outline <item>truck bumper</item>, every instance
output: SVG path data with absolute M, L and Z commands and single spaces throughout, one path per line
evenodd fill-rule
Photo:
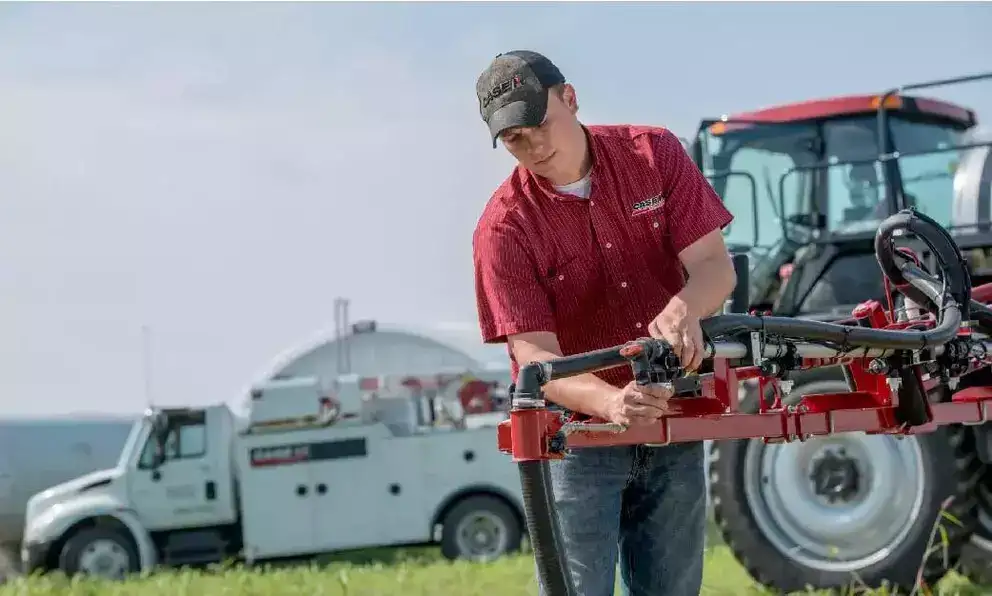
M 21 550 L 21 563 L 22 573 L 29 575 L 34 572 L 47 570 L 45 563 L 51 545 L 47 542 L 29 542 L 22 545 Z

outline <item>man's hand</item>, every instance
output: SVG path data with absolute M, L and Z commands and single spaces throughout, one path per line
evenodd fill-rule
M 668 402 L 673 393 L 657 385 L 638 386 L 633 380 L 624 387 L 610 394 L 605 405 L 605 418 L 610 422 L 629 426 L 644 425 L 654 423 L 663 415 L 677 413 L 679 409 Z
M 699 318 L 718 312 L 736 285 L 736 274 L 719 229 L 715 229 L 705 235 L 678 254 L 688 275 L 686 283 L 682 290 L 672 298 L 661 313 L 649 324 L 648 331 L 652 338 L 668 340 L 685 370 L 694 372 L 701 365 L 705 350 Z
M 699 317 L 693 314 L 684 300 L 679 296 L 675 296 L 669 302 L 664 309 L 649 325 L 648 330 L 651 337 L 666 340 L 671 346 L 685 370 L 694 372 L 701 365 L 704 354 L 704 344 Z

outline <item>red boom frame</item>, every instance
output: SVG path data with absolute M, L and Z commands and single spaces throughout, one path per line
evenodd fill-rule
M 871 434 L 909 434 L 929 432 L 942 425 L 958 423 L 980 424 L 992 419 L 992 387 L 970 387 L 953 392 L 950 399 L 927 404 L 928 423 L 912 426 L 898 422 L 897 411 L 899 397 L 883 372 L 873 372 L 870 368 L 873 357 L 844 356 L 825 358 L 801 357 L 801 370 L 841 364 L 846 367 L 854 386 L 852 392 L 805 395 L 794 407 L 781 404 L 781 380 L 775 376 L 764 374 L 758 365 L 740 363 L 742 359 L 713 355 L 711 374 L 701 375 L 698 395 L 672 398 L 681 412 L 665 416 L 658 423 L 625 429 L 601 420 L 569 414 L 540 405 L 511 406 L 509 418 L 498 425 L 498 448 L 518 462 L 563 458 L 565 449 L 588 447 L 642 444 L 657 445 L 692 441 L 761 438 L 768 442 L 804 441 L 812 437 L 859 430 Z M 878 328 L 933 327 L 933 316 L 897 323 L 892 307 L 887 311 L 877 300 L 859 304 L 852 314 L 862 325 Z M 761 397 L 769 386 L 776 398 L 770 407 L 761 399 L 758 413 L 745 413 L 738 410 L 738 394 L 740 382 L 757 378 Z M 969 357 L 968 373 L 992 364 L 990 342 L 978 357 Z M 992 283 L 973 289 L 972 300 L 984 303 L 992 300 Z M 940 379 L 928 379 L 917 365 L 915 371 L 928 395 L 940 386 Z M 633 341 L 624 348 L 627 356 L 636 356 L 642 345 Z M 971 328 L 964 324 L 958 332 L 958 338 L 972 338 Z

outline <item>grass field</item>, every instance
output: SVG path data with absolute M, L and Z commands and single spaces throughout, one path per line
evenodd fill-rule
M 340 555 L 321 564 L 295 565 L 248 570 L 233 568 L 208 571 L 167 571 L 121 583 L 107 583 L 92 581 L 70 581 L 58 575 L 16 580 L 0 587 L 0 596 L 116 596 L 131 595 L 154 596 L 211 596 L 216 595 L 279 596 L 509 596 L 537 594 L 533 570 L 533 559 L 527 554 L 506 558 L 487 564 L 443 561 L 436 548 L 392 549 Z M 719 545 L 708 551 L 702 595 L 765 594 L 756 587 L 725 546 Z M 992 592 L 975 587 L 959 576 L 952 574 L 937 587 L 936 594 L 970 596 Z M 864 593 L 858 589 L 848 593 Z

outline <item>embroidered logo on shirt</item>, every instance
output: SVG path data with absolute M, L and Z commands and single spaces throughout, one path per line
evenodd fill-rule
M 634 216 L 653 211 L 663 206 L 665 199 L 661 194 L 642 200 L 633 204 L 632 209 L 632 214 Z

